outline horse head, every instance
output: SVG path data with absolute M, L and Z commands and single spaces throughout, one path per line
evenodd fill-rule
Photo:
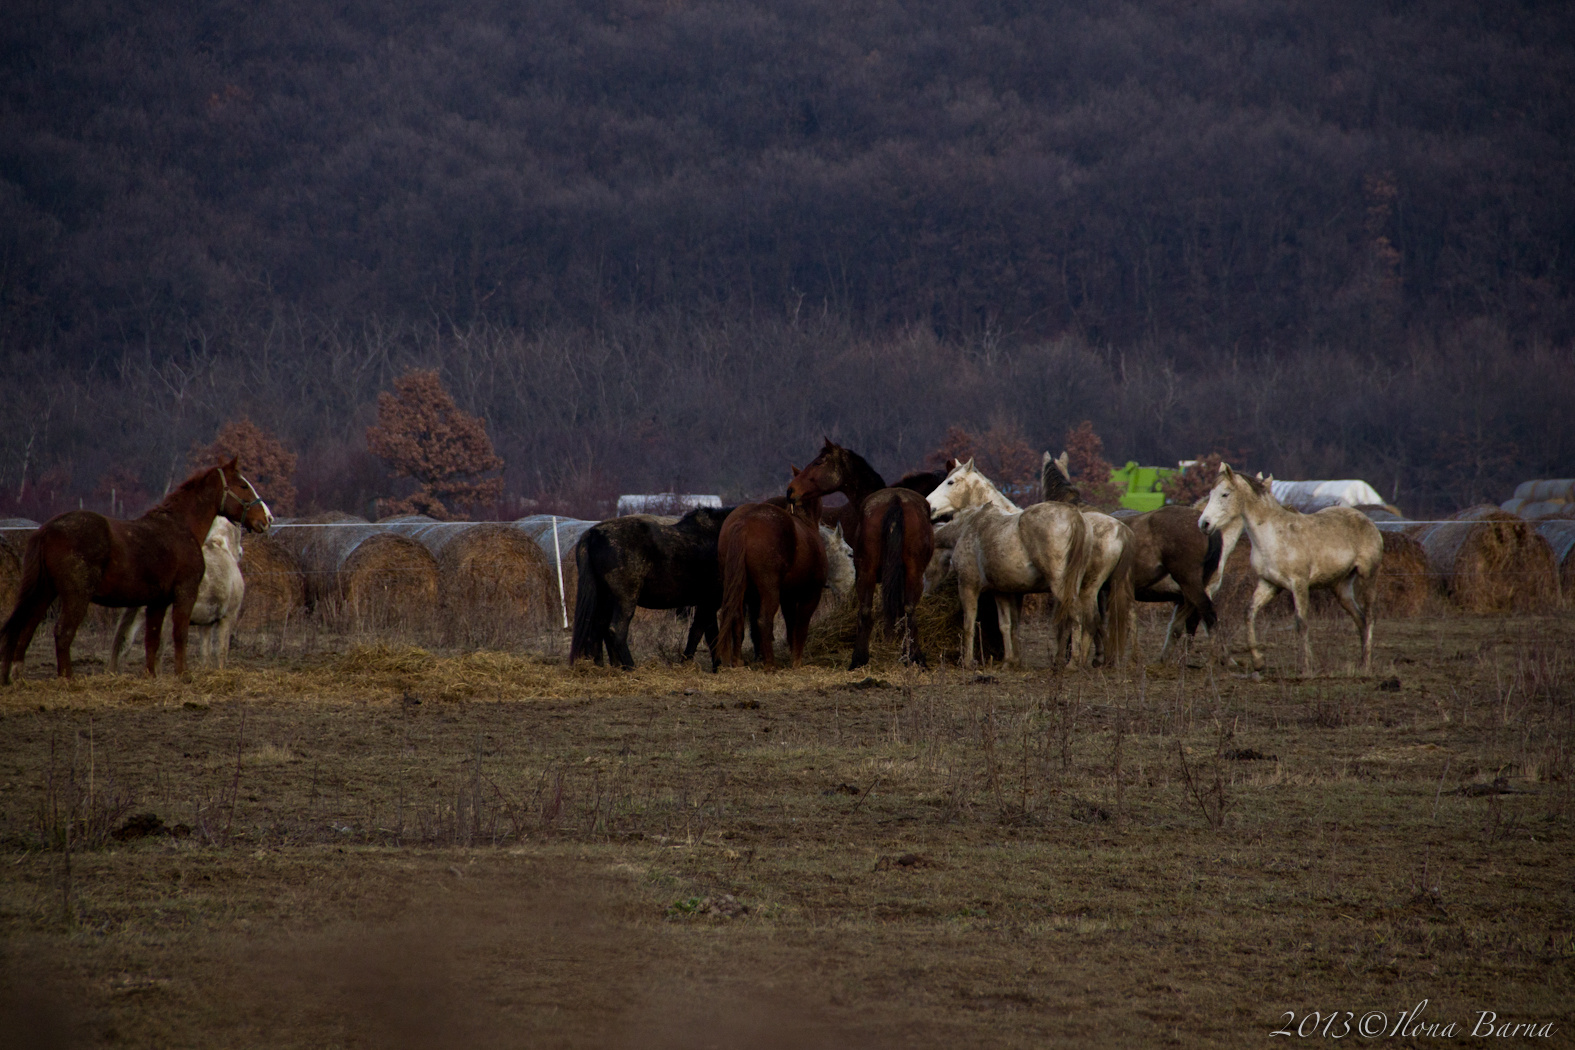
M 1198 520 L 1199 529 L 1207 533 L 1222 529 L 1244 513 L 1246 501 L 1256 495 L 1260 498 L 1266 483 L 1235 471 L 1227 463 L 1221 462 L 1216 485 L 1209 495 Z
M 846 479 L 840 454 L 845 451 L 827 438 L 825 448 L 802 470 L 789 464 L 794 474 L 786 492 L 789 508 L 793 510 L 800 510 L 808 500 L 837 491 L 842 487 Z
M 975 468 L 972 458 L 955 466 L 955 467 L 927 498 L 933 522 L 968 508 L 989 504 L 1008 512 L 1020 509 L 1002 494 L 990 480 Z
M 271 511 L 250 482 L 239 472 L 238 457 L 233 457 L 228 463 L 218 465 L 214 469 L 218 472 L 222 489 L 219 501 L 218 514 L 240 525 L 249 531 L 266 534 L 274 519 Z

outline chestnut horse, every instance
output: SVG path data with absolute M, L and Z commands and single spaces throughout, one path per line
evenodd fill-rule
M 819 528 L 819 500 L 814 498 L 793 511 L 767 503 L 744 504 L 731 513 L 722 527 L 717 546 L 722 578 L 722 590 L 717 647 L 717 663 L 736 667 L 740 661 L 746 615 L 756 655 L 767 668 L 775 668 L 773 633 L 776 614 L 780 606 L 786 626 L 793 668 L 801 664 L 811 619 L 818 606 L 828 573 L 827 553 Z
M 850 499 L 840 523 L 854 553 L 858 618 L 850 670 L 867 665 L 874 618 L 874 593 L 877 583 L 882 587 L 884 620 L 887 631 L 894 634 L 901 619 L 903 643 L 902 658 L 921 667 L 927 663 L 917 638 L 916 607 L 923 594 L 924 576 L 934 550 L 934 538 L 928 505 L 921 494 L 908 488 L 887 488 L 883 479 L 861 456 L 827 439 L 820 453 L 802 471 L 796 473 L 786 493 L 791 504 L 799 505 L 840 490 Z
M 145 648 L 147 673 L 155 676 L 164 615 L 172 609 L 175 673 L 183 676 L 189 623 L 205 572 L 203 546 L 215 518 L 221 515 L 253 531 L 266 532 L 272 520 L 271 512 L 233 460 L 195 474 L 139 519 L 120 520 L 81 510 L 54 516 L 29 538 L 25 551 L 18 602 L 0 632 L 0 684 L 10 684 L 13 663 L 19 672 L 30 641 L 57 596 L 61 609 L 54 633 L 58 675 L 71 678 L 70 646 L 91 602 L 117 608 L 146 607 Z

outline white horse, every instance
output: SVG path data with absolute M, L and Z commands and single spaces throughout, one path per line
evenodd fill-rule
M 1069 483 L 1069 455 L 1065 450 L 1059 458 L 1044 453 L 1041 466 L 1041 497 L 1047 502 L 1068 504 L 1082 513 L 1089 535 L 1089 561 L 1079 593 L 1082 623 L 1097 625 L 1092 632 L 1079 631 L 1074 643 L 1073 661 L 1084 666 L 1089 662 L 1090 649 L 1108 665 L 1119 664 L 1126 655 L 1135 652 L 1135 634 L 1133 573 L 1138 541 L 1128 524 L 1082 503 L 1080 493 Z
M 838 603 L 853 590 L 856 575 L 852 549 L 845 539 L 840 523 L 832 529 L 823 524 L 818 527 L 826 550 L 828 569 L 826 587 L 831 593 L 834 603 Z
M 1233 471 L 1227 464 L 1221 464 L 1218 480 L 1198 521 L 1204 531 L 1225 528 L 1240 519 L 1252 544 L 1251 563 L 1259 578 L 1247 615 L 1247 636 L 1255 673 L 1266 666 L 1257 641 L 1255 623 L 1258 612 L 1282 590 L 1291 590 L 1295 608 L 1295 625 L 1302 642 L 1298 671 L 1305 675 L 1313 661 L 1306 619 L 1310 588 L 1331 588 L 1357 628 L 1361 646 L 1361 667 L 1364 673 L 1371 668 L 1372 634 L 1376 613 L 1377 573 L 1384 553 L 1381 531 L 1366 515 L 1352 507 L 1329 507 L 1312 514 L 1301 514 L 1279 505 L 1266 482 Z
M 226 661 L 231 631 L 244 599 L 245 583 L 239 568 L 241 551 L 241 528 L 220 515 L 215 519 L 203 546 L 205 568 L 197 599 L 192 611 L 190 625 L 200 629 L 202 660 L 207 663 L 214 637 L 217 633 L 217 666 L 223 670 Z M 124 610 L 112 647 L 108 667 L 111 673 L 118 672 L 119 661 L 134 642 L 144 623 L 146 609 L 135 607 Z
M 1023 510 L 1004 496 L 974 465 L 972 459 L 955 467 L 928 497 L 932 520 L 955 514 L 955 527 L 945 528 L 947 542 L 952 542 L 952 564 L 958 575 L 959 597 L 963 608 L 962 661 L 965 668 L 973 666 L 973 638 L 979 595 L 984 591 L 995 592 L 1007 664 L 1021 664 L 1018 637 L 1022 594 L 1048 592 L 1055 598 L 1053 665 L 1059 665 L 1076 629 L 1090 630 L 1092 625 L 1084 621 L 1079 594 L 1089 560 L 1088 529 L 1080 512 L 1066 504 L 1040 503 Z

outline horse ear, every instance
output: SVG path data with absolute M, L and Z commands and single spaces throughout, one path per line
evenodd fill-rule
M 974 457 L 971 457 L 966 463 L 960 464 L 961 468 L 966 472 L 974 469 Z
M 1041 469 L 1055 459 L 1047 450 L 1042 453 L 1041 465 Z
M 828 449 L 836 447 L 829 437 L 823 434 L 824 445 L 823 448 Z
M 945 473 L 949 474 L 954 471 L 959 464 L 959 462 L 956 458 L 948 457 L 944 466 Z
M 1060 456 L 1054 459 L 1063 475 L 1070 479 L 1069 462 L 1069 452 L 1064 449 Z
M 1234 477 L 1234 473 L 1228 463 L 1222 461 L 1218 472 L 1221 477 L 1229 478 Z
M 238 470 L 238 455 L 232 456 L 228 463 L 222 465 L 229 470 Z
M 793 477 L 797 477 L 801 472 L 800 468 L 790 462 L 790 468 Z

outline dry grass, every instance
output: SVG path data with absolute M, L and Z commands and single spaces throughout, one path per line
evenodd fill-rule
M 239 639 L 231 670 L 178 681 L 88 674 L 69 685 L 35 676 L 0 698 L 0 935 L 8 947 L 0 980 L 0 1029 L 82 1046 L 821 1046 L 1261 1046 L 1287 1010 L 1386 1010 L 1391 1020 L 1423 997 L 1437 1019 L 1471 1022 L 1480 1008 L 1570 1031 L 1575 990 L 1575 914 L 1562 887 L 1575 859 L 1575 625 L 1569 618 L 1481 619 L 1448 614 L 1381 623 L 1373 677 L 1345 673 L 1254 682 L 1183 662 L 1098 673 L 912 671 L 879 657 L 871 672 L 733 670 L 714 675 L 672 659 L 684 626 L 671 618 L 637 626 L 635 673 L 562 666 L 561 638 L 539 638 L 533 651 L 448 653 L 329 635 Z M 1315 651 L 1354 655 L 1346 625 L 1317 620 Z M 1274 631 L 1270 668 L 1294 666 L 1294 639 Z M 1162 610 L 1142 615 L 1142 649 L 1157 653 Z M 1030 664 L 1046 663 L 1044 628 L 1027 631 Z M 128 840 L 111 834 L 134 825 L 155 833 Z

